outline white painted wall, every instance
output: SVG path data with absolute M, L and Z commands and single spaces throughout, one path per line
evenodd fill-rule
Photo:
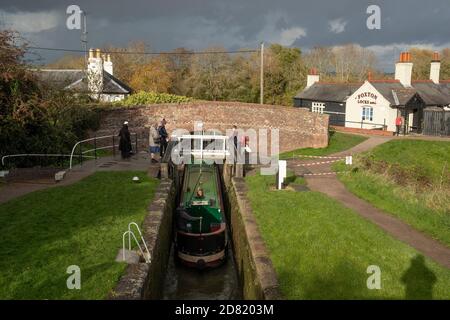
M 89 57 L 87 70 L 88 86 L 89 91 L 93 92 L 94 93 L 98 93 L 102 91 L 103 89 L 103 62 L 101 57 L 94 56 L 96 57 Z
M 397 62 L 395 66 L 395 79 L 400 81 L 405 87 L 411 87 L 412 72 L 413 68 L 413 63 L 409 62 Z
M 100 101 L 105 102 L 112 102 L 121 101 L 125 99 L 126 95 L 124 94 L 100 94 L 100 98 L 99 96 Z
M 372 129 L 381 128 L 384 123 L 386 123 L 388 131 L 395 131 L 395 119 L 397 115 L 397 109 L 390 107 L 390 102 L 381 95 L 370 82 L 367 81 L 348 98 L 346 104 L 346 127 L 361 128 L 362 112 L 363 107 L 373 107 L 373 117 L 372 121 L 364 120 L 363 129 Z
M 430 67 L 430 81 L 431 79 L 434 83 L 439 84 L 440 73 L 440 69 L 441 63 L 437 61 L 432 61 Z
M 308 88 L 314 84 L 314 83 L 319 82 L 320 78 L 320 76 L 318 75 L 314 75 L 308 74 L 307 77 L 307 83 L 306 88 Z

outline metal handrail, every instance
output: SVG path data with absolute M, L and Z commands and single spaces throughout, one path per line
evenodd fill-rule
M 151 260 L 151 256 L 145 241 L 139 227 L 136 222 L 130 222 L 128 226 L 128 230 L 131 231 L 131 226 L 135 226 L 140 236 L 146 250 L 149 258 L 149 260 Z M 129 239 L 129 245 L 131 245 L 130 242 L 131 239 Z
M 142 248 L 141 247 L 136 237 L 132 231 L 128 230 L 129 231 L 124 232 L 123 237 L 123 260 L 126 261 L 125 248 L 125 237 L 128 233 L 129 237 L 132 236 L 133 236 L 142 254 L 143 254 Z M 131 249 L 132 248 L 129 248 L 129 252 Z
M 131 236 L 133 237 L 138 246 L 140 251 L 146 262 L 146 263 L 150 263 L 151 261 L 151 255 L 144 239 L 138 225 L 134 222 L 132 222 L 128 224 L 128 229 L 127 231 L 123 233 L 123 258 L 124 262 L 126 260 L 125 253 L 125 237 L 128 233 L 128 250 L 131 251 Z M 131 226 L 135 226 L 139 234 L 144 245 L 145 251 L 146 249 L 146 255 L 144 252 L 131 228 Z
M 40 157 L 69 157 L 72 155 L 66 154 L 13 154 L 11 155 L 6 155 L 1 158 L 2 167 L 3 166 L 5 166 L 4 160 L 8 158 L 21 157 L 27 157 L 31 156 Z M 83 157 L 88 158 L 94 158 L 94 156 L 84 156 L 83 154 Z
M 91 138 L 83 140 L 76 142 L 72 149 L 71 156 L 70 154 L 70 159 L 69 170 L 72 170 L 73 157 L 76 149 L 81 143 L 83 143 L 91 141 L 95 141 L 95 142 L 102 139 L 113 138 L 117 136 L 115 135 L 107 135 L 109 136 L 104 136 Z M 80 153 L 83 154 L 94 151 L 98 150 L 111 148 L 115 148 L 116 144 L 115 145 L 113 141 L 113 145 L 109 146 L 91 149 L 83 152 Z M 137 138 L 137 133 L 130 133 L 130 135 L 136 135 Z M 137 146 L 137 140 L 136 142 L 136 148 Z

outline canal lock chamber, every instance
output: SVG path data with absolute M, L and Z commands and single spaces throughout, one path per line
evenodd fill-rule
M 246 186 L 241 174 L 235 174 L 237 170 L 231 165 L 219 165 L 220 179 L 227 223 L 227 230 L 229 238 L 228 259 L 222 266 L 207 270 L 199 270 L 176 265 L 174 259 L 174 226 L 173 219 L 175 211 L 179 203 L 179 193 L 183 176 L 183 167 L 163 162 L 161 166 L 161 181 L 155 193 L 142 226 L 142 232 L 152 257 L 150 263 L 129 264 L 125 273 L 110 296 L 111 299 L 218 299 L 222 300 L 235 299 L 279 299 L 278 281 L 265 245 L 259 234 L 256 221 L 251 211 L 251 207 L 246 198 Z
M 193 268 L 185 266 L 177 262 L 174 242 L 171 243 L 169 257 L 167 265 L 167 271 L 164 276 L 164 280 L 162 294 L 162 299 L 219 300 L 226 300 L 243 299 L 242 288 L 235 260 L 232 232 L 229 222 L 231 209 L 230 209 L 223 177 L 223 165 L 218 166 L 219 171 L 221 194 L 226 217 L 228 245 L 226 249 L 226 261 L 218 267 L 201 269 Z M 175 205 L 179 204 L 181 195 L 184 170 L 182 167 L 172 171 L 174 173 L 172 177 L 177 189 L 177 195 L 175 199 Z M 172 222 L 171 238 L 174 239 L 175 228 Z

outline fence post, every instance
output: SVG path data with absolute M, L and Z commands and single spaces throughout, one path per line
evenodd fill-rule
M 361 120 L 361 129 L 363 129 L 363 120 Z

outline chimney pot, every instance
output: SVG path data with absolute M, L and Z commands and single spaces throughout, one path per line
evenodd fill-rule
M 440 71 L 441 63 L 439 58 L 439 54 L 438 52 L 434 52 L 433 54 L 433 58 L 430 65 L 430 81 L 431 79 L 434 83 L 439 84 L 440 80 Z
M 395 79 L 400 81 L 400 83 L 406 87 L 410 87 L 411 85 L 412 72 L 413 64 L 411 61 L 411 54 L 408 52 L 402 52 L 400 55 L 400 61 L 396 64 L 395 71 Z
M 437 61 L 435 62 L 440 61 L 439 53 L 438 52 L 434 52 L 433 55 L 433 60 L 431 61 Z
M 311 68 L 310 71 L 310 73 L 308 74 L 313 75 L 317 75 L 318 73 L 316 68 Z
M 311 68 L 311 69 L 308 75 L 307 76 L 307 83 L 306 88 L 308 88 L 314 84 L 314 83 L 319 82 L 320 78 L 318 72 L 319 71 L 315 68 Z

